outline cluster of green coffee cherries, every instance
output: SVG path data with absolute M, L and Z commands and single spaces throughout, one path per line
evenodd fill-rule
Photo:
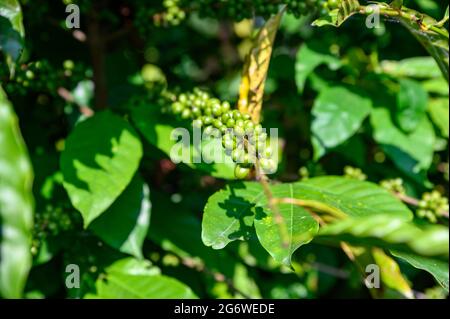
M 173 26 L 179 25 L 185 18 L 186 17 L 186 13 L 180 6 L 182 1 L 178 0 L 164 0 L 163 3 L 164 9 L 165 7 L 165 11 L 163 14 L 163 21 L 167 24 Z
M 90 74 L 82 63 L 75 64 L 73 60 L 65 60 L 60 68 L 54 65 L 53 65 L 47 60 L 40 60 L 25 64 L 22 65 L 16 69 L 14 77 L 10 80 L 8 72 L 3 69 L 0 70 L 0 79 L 3 78 L 7 79 L 5 87 L 8 93 L 23 95 L 26 95 L 28 91 L 43 92 L 47 92 L 56 96 L 58 87 L 72 88 L 80 81 L 90 76 Z
M 322 11 L 328 9 L 328 2 L 325 0 L 286 0 L 284 1 L 287 5 L 287 11 L 292 14 L 296 17 Z
M 142 1 L 137 2 L 135 9 L 136 13 L 134 23 L 140 33 L 144 34 L 151 32 L 152 26 L 160 27 L 169 26 L 177 26 L 186 18 L 185 3 L 187 1 L 181 0 L 165 0 L 161 3 L 155 4 L 149 4 Z
M 363 172 L 360 168 L 356 168 L 351 166 L 345 166 L 344 169 L 344 177 L 352 179 L 359 180 L 363 181 L 367 179 L 367 175 L 363 173 Z
M 241 179 L 246 178 L 257 163 L 262 172 L 269 174 L 275 172 L 277 165 L 273 157 L 273 150 L 268 144 L 268 138 L 267 134 L 260 124 L 255 124 L 251 119 L 250 115 L 241 113 L 240 111 L 231 109 L 230 103 L 226 101 L 221 101 L 212 97 L 206 92 L 196 88 L 191 92 L 171 96 L 172 103 L 168 111 L 184 120 L 191 120 L 193 128 L 201 128 L 204 135 L 213 136 L 217 138 L 222 137 L 222 145 L 226 154 L 231 157 L 234 163 L 236 163 L 235 172 L 236 178 Z
M 432 192 L 428 192 L 423 194 L 422 198 L 419 202 L 417 212 L 418 217 L 429 219 L 428 220 L 433 223 L 436 223 L 438 218 L 442 216 L 444 212 L 448 212 L 449 206 L 448 198 L 444 197 L 439 191 L 433 190 Z
M 203 16 L 219 18 L 228 18 L 237 21 L 255 16 L 260 16 L 267 18 L 279 11 L 281 5 L 286 5 L 288 13 L 290 13 L 297 17 L 317 12 L 325 8 L 327 3 L 327 0 L 227 0 L 223 1 L 211 0 L 197 0 L 189 2 L 194 11 L 195 10 L 199 12 L 200 16 Z
M 66 203 L 59 205 L 48 204 L 42 209 L 36 212 L 34 220 L 33 239 L 31 249 L 33 255 L 37 254 L 43 242 L 48 238 L 57 236 L 62 233 L 75 229 L 77 227 L 81 227 L 82 222 L 79 214 L 70 207 Z
M 137 3 L 135 24 L 142 34 L 148 29 L 150 19 L 153 20 L 155 26 L 175 26 L 180 24 L 186 17 L 188 12 L 195 12 L 201 17 L 221 19 L 228 19 L 234 21 L 240 21 L 244 19 L 250 19 L 256 16 L 267 19 L 272 15 L 278 13 L 282 5 L 286 5 L 287 12 L 297 17 L 317 13 L 324 14 L 329 11 L 338 7 L 340 0 L 223 0 L 219 1 L 215 0 L 165 0 L 161 3 L 163 8 L 153 5 L 143 4 Z
M 406 191 L 403 184 L 403 180 L 400 178 L 395 178 L 391 179 L 387 179 L 380 182 L 380 186 L 391 192 L 391 193 L 403 195 L 406 194 Z

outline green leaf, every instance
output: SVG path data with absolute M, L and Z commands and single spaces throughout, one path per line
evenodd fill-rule
M 301 246 L 310 242 L 319 229 L 319 224 L 305 209 L 299 206 L 291 204 L 279 204 L 278 210 L 282 217 L 281 223 L 277 223 L 274 212 L 266 207 L 264 216 L 258 217 L 254 221 L 256 232 L 261 244 L 271 255 L 275 260 L 290 267 L 292 254 Z M 271 189 L 275 197 L 294 198 L 294 188 L 295 184 L 281 184 L 279 185 L 274 185 Z M 284 226 L 287 232 L 284 235 L 279 228 Z M 267 207 L 265 199 L 261 204 Z
M 295 79 L 298 90 L 301 94 L 303 92 L 306 80 L 310 74 L 314 71 L 315 68 L 323 64 L 327 64 L 331 70 L 337 70 L 340 66 L 340 60 L 329 53 L 325 52 L 323 46 L 318 42 L 310 42 L 302 45 L 298 52 L 296 56 L 295 71 Z
M 126 258 L 117 261 L 106 269 L 106 274 L 98 278 L 95 284 L 96 288 L 96 294 L 92 294 L 85 296 L 85 298 L 108 299 L 193 299 L 197 297 L 190 288 L 177 280 L 166 276 L 160 275 L 160 270 L 152 265 L 148 260 L 138 260 L 131 258 Z
M 20 5 L 17 0 L 0 0 L 0 51 L 4 51 L 9 69 L 12 75 L 14 72 L 15 64 L 21 55 L 23 48 L 24 29 L 22 21 L 22 13 Z
M 160 269 L 153 265 L 149 260 L 141 259 L 137 259 L 129 257 L 130 258 L 125 258 L 117 260 L 111 265 L 107 267 L 106 272 L 109 274 L 117 273 L 129 275 L 148 275 L 146 276 L 160 275 L 161 273 Z
M 30 251 L 31 247 L 31 235 L 33 220 L 33 209 L 32 186 L 33 175 L 31 165 L 24 142 L 19 129 L 18 120 L 6 95 L 0 86 L 0 206 L 0 296 L 7 298 L 21 298 L 32 260 Z
M 325 13 L 312 23 L 315 26 L 319 26 L 330 25 L 338 27 L 343 23 L 350 17 L 358 12 L 360 7 L 358 0 L 340 0 L 338 8 Z
M 423 82 L 422 83 L 423 87 L 429 94 L 433 94 L 440 95 L 448 97 L 449 95 L 449 89 L 448 84 L 445 79 L 444 80 L 441 76 L 440 78 L 435 78 L 427 80 Z
M 357 218 L 350 218 L 334 223 L 322 228 L 319 232 L 317 238 L 328 239 L 334 242 L 337 240 L 343 241 L 360 246 L 372 246 L 419 254 L 423 256 L 432 256 L 441 257 L 447 259 L 448 257 L 449 241 L 448 228 L 443 226 L 432 226 L 423 229 L 418 227 L 414 224 L 406 221 L 402 218 L 386 215 L 373 215 Z
M 302 207 L 291 204 L 279 204 L 280 213 L 283 218 L 281 224 L 276 222 L 275 214 L 267 207 L 267 200 L 260 184 L 254 182 L 236 183 L 228 185 L 225 189 L 213 194 L 208 200 L 203 218 L 202 231 L 202 238 L 205 245 L 218 249 L 225 247 L 229 242 L 239 239 L 249 239 L 251 232 L 251 225 L 255 226 L 258 238 L 265 249 L 279 262 L 289 265 L 292 254 L 300 246 L 309 242 L 317 231 L 318 227 L 317 223 L 305 209 L 310 209 L 314 211 L 325 211 L 341 218 L 348 216 L 367 216 L 385 214 L 403 220 L 412 220 L 412 214 L 406 206 L 384 189 L 372 183 L 353 180 L 340 177 L 329 176 L 309 179 L 303 182 L 291 184 L 277 184 L 270 187 L 274 198 L 293 198 L 302 201 Z M 282 233 L 281 228 L 285 228 L 286 232 Z
M 409 170 L 416 174 L 421 170 L 426 170 L 431 166 L 433 155 L 433 148 L 435 137 L 433 128 L 427 117 L 423 117 L 421 121 L 413 132 L 409 134 L 404 133 L 403 131 L 396 127 L 391 118 L 390 111 L 386 108 L 375 108 L 371 114 L 371 121 L 374 132 L 374 139 L 383 146 L 388 155 L 401 170 Z M 403 157 L 399 156 L 400 152 L 405 153 L 414 161 L 408 168 L 403 161 Z M 399 151 L 396 153 L 395 148 Z
M 106 299 L 195 299 L 197 298 L 190 288 L 177 280 L 166 276 L 160 275 L 146 276 L 148 275 L 130 275 L 118 273 L 107 276 L 106 280 L 98 280 L 96 284 L 97 292 L 96 296 L 90 296 L 91 298 Z
M 437 77 L 442 78 L 440 70 L 436 62 L 432 57 L 425 56 L 423 57 L 416 57 L 408 58 L 398 61 L 389 60 L 385 60 L 380 63 L 381 70 L 385 73 L 390 75 L 394 77 L 410 77 L 422 79 L 431 78 L 435 78 Z
M 333 26 L 337 26 L 338 16 L 339 9 L 334 9 L 322 15 L 318 18 L 312 22 L 312 26 L 315 26 L 320 27 L 329 25 Z
M 15 0 L 0 0 L 0 16 L 7 18 L 12 24 L 14 29 L 23 37 L 25 33 L 24 28 L 22 22 L 22 12 L 19 1 Z
M 308 179 L 299 183 L 295 183 L 294 189 L 298 188 L 298 193 L 294 193 L 295 198 L 301 199 L 305 201 L 309 201 L 314 205 L 318 203 L 324 204 L 326 207 L 334 209 L 350 217 L 359 217 L 377 215 L 387 215 L 404 220 L 411 220 L 413 216 L 412 212 L 399 200 L 386 190 L 382 188 L 378 185 L 370 182 L 360 181 L 338 176 L 322 176 Z M 322 205 L 318 206 L 323 209 Z
M 360 8 L 360 5 L 358 0 L 340 0 L 337 17 L 336 26 L 340 26 L 343 23 L 350 17 L 355 14 L 359 12 Z
M 69 196 L 73 206 L 81 212 L 86 227 L 96 218 L 106 211 L 129 184 L 137 170 L 142 156 L 142 146 L 136 132 L 126 121 L 110 112 L 101 112 L 77 125 L 66 141 L 65 148 L 61 156 L 60 164 L 64 179 L 63 185 Z
M 449 266 L 448 262 L 443 261 L 435 259 L 397 251 L 392 251 L 393 255 L 400 258 L 404 260 L 416 268 L 424 270 L 430 273 L 445 290 L 449 293 Z
M 428 101 L 428 95 L 421 85 L 421 84 L 415 81 L 407 79 L 400 79 L 400 89 L 397 95 L 397 103 L 396 118 L 402 130 L 409 133 L 415 130 L 424 117 Z
M 202 141 L 202 154 L 198 148 L 193 146 L 190 139 L 184 143 L 176 139 L 177 135 L 173 135 L 175 129 L 179 128 L 180 124 L 167 119 L 167 116 L 162 115 L 156 105 L 146 105 L 132 108 L 132 119 L 135 125 L 143 135 L 147 141 L 161 150 L 167 155 L 170 155 L 176 145 L 180 147 L 186 156 L 177 157 L 178 160 L 192 168 L 201 170 L 210 174 L 215 177 L 227 179 L 235 179 L 234 172 L 234 164 L 229 157 L 229 163 L 218 163 L 214 162 L 214 157 L 208 156 L 207 147 L 224 152 L 219 139 L 213 139 L 209 141 Z M 201 153 L 203 158 L 210 162 L 203 161 L 200 163 L 193 163 L 193 158 L 200 156 Z M 220 153 L 214 155 L 227 159 L 225 155 Z
M 449 34 L 445 27 L 439 25 L 437 21 L 431 17 L 411 9 L 403 8 L 403 14 L 397 17 L 393 17 L 393 19 L 398 21 L 409 30 L 412 35 L 416 38 L 436 61 L 445 79 L 448 81 L 449 75 Z M 417 23 L 416 19 L 411 19 L 410 16 L 418 17 L 421 19 L 421 23 Z M 434 31 L 438 28 L 438 32 Z
M 150 222 L 151 203 L 149 197 L 149 188 L 143 181 L 141 177 L 136 175 L 125 190 L 110 207 L 101 216 L 94 220 L 90 226 L 94 233 L 107 243 L 122 252 L 133 255 L 138 258 L 142 258 L 142 246 L 148 230 Z
M 236 182 L 226 186 L 226 188 L 214 194 L 209 198 L 204 210 L 202 225 L 202 241 L 206 246 L 210 246 L 215 249 L 223 249 L 230 241 L 248 239 L 251 233 L 255 214 L 257 209 L 256 204 L 264 195 L 262 188 L 258 183 L 247 182 L 247 183 Z
M 369 115 L 372 107 L 371 100 L 362 93 L 355 89 L 349 87 L 339 86 L 337 87 L 325 88 L 316 99 L 311 113 L 315 116 L 311 126 L 313 136 L 314 156 L 316 160 L 326 153 L 327 149 L 333 148 L 341 144 L 357 132 L 365 118 Z
M 428 111 L 434 124 L 440 129 L 442 136 L 448 138 L 449 136 L 449 102 L 448 98 L 437 98 L 435 99 L 431 99 L 428 105 Z

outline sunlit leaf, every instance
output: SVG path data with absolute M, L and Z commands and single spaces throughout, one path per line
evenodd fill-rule
M 133 128 L 123 119 L 109 111 L 101 112 L 77 125 L 66 141 L 65 148 L 61 156 L 60 164 L 64 179 L 63 185 L 67 192 L 74 207 L 82 213 L 85 228 L 96 218 L 106 211 L 125 189 L 132 179 L 137 170 L 142 154 L 142 146 L 139 138 Z
M 379 215 L 372 215 L 356 218 L 349 218 L 329 225 L 321 229 L 317 238 L 345 241 L 351 244 L 362 246 L 374 246 L 427 256 L 434 256 L 448 260 L 449 239 L 448 228 L 441 226 L 433 226 L 428 228 L 422 229 L 413 224 L 397 217 L 381 214 Z
M 197 298 L 190 288 L 177 280 L 160 274 L 158 270 L 153 269 L 148 262 L 126 259 L 118 261 L 106 270 L 106 274 L 100 277 L 96 282 L 96 294 L 89 294 L 85 298 L 106 299 L 193 299 Z
M 250 238 L 253 223 L 259 240 L 263 246 L 278 262 L 289 265 L 291 256 L 300 246 L 309 242 L 318 230 L 318 224 L 309 211 L 324 212 L 340 218 L 385 214 L 406 221 L 412 219 L 412 214 L 406 206 L 384 189 L 371 183 L 330 176 L 313 178 L 300 183 L 271 185 L 270 189 L 274 198 L 282 201 L 277 205 L 279 215 L 269 207 L 265 193 L 260 184 L 255 182 L 235 183 L 216 193 L 210 197 L 206 206 L 202 226 L 202 237 L 204 244 L 215 249 L 221 249 L 233 240 L 246 240 Z M 291 202 L 282 203 L 285 198 L 299 200 L 298 204 Z
M 32 181 L 33 177 L 32 169 L 25 145 L 20 132 L 17 118 L 12 106 L 2 88 L 0 87 L 0 202 L 0 296 L 7 298 L 21 298 L 31 264 L 31 236 L 33 217 Z
M 142 259 L 142 246 L 148 230 L 150 222 L 150 217 L 151 203 L 149 197 L 149 189 L 140 176 L 135 176 L 122 194 L 117 199 L 101 216 L 94 220 L 90 227 L 101 239 L 113 247 L 125 253 L 131 254 Z

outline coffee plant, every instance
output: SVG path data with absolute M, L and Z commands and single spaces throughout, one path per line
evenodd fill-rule
M 310 298 L 447 298 L 449 286 L 448 174 L 449 100 L 448 5 L 442 1 L 424 0 L 367 1 L 361 0 L 174 0 L 152 1 L 124 0 L 0 0 L 0 298 Z

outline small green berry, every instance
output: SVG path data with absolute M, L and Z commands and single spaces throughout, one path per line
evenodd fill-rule
M 184 119 L 188 119 L 190 118 L 192 114 L 190 110 L 188 109 L 184 109 L 181 114 L 181 118 Z
M 238 179 L 242 179 L 246 178 L 249 174 L 250 170 L 249 168 L 242 167 L 238 165 L 236 165 L 234 173 L 235 173 L 235 177 Z
M 232 151 L 231 156 L 232 158 L 235 163 L 241 163 L 243 162 L 244 152 L 242 149 L 243 148 L 236 148 Z
M 195 119 L 193 122 L 193 127 L 197 128 L 201 128 L 203 123 L 202 124 L 202 120 L 200 119 Z
M 233 128 L 235 125 L 235 120 L 231 118 L 226 122 L 226 126 L 229 128 Z
M 245 131 L 243 127 L 236 124 L 234 127 L 234 133 L 236 136 L 241 137 L 245 135 Z
M 221 128 L 223 124 L 222 124 L 221 120 L 217 119 L 214 119 L 213 122 L 213 126 L 217 128 L 218 129 L 220 129 Z
M 203 123 L 207 125 L 211 124 L 213 122 L 213 118 L 209 116 L 203 116 L 202 119 Z
M 178 102 L 174 102 L 171 107 L 172 108 L 172 112 L 175 114 L 180 114 L 184 109 L 183 105 L 182 104 Z
M 225 101 L 221 104 L 222 113 L 228 112 L 229 111 L 231 107 L 229 102 Z
M 232 118 L 232 117 L 229 112 L 225 112 L 227 113 L 223 113 L 221 117 L 223 123 L 228 123 L 226 122 Z

